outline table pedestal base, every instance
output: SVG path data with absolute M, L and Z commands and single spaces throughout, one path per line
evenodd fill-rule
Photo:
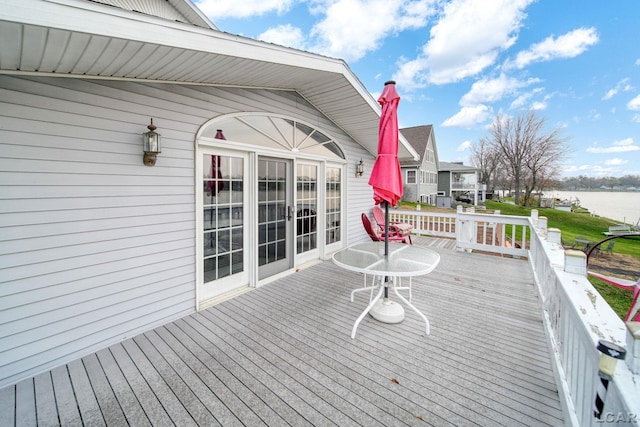
M 405 316 L 405 312 L 403 307 L 399 304 L 386 298 L 379 300 L 373 308 L 368 313 L 375 319 L 384 323 L 399 323 L 403 321 Z

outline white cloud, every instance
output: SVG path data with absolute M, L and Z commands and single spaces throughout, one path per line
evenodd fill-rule
M 617 83 L 615 87 L 610 89 L 602 98 L 602 100 L 606 100 L 610 99 L 614 96 L 621 91 L 629 91 L 633 89 L 633 87 L 628 83 L 629 79 L 625 78 Z
M 627 103 L 627 107 L 629 110 L 636 111 L 640 111 L 640 95 L 637 96 Z
M 598 42 L 598 34 L 594 28 L 578 28 L 554 39 L 552 35 L 539 43 L 532 45 L 528 50 L 520 52 L 514 61 L 505 64 L 506 68 L 516 67 L 520 69 L 534 62 L 548 61 L 559 58 L 571 58 L 579 55 L 586 51 L 588 47 Z
M 490 108 L 483 104 L 470 107 L 464 107 L 457 113 L 442 123 L 442 126 L 449 127 L 456 127 L 471 128 L 477 124 L 485 122 L 490 117 Z
M 294 0 L 254 0 L 232 1 L 206 0 L 195 0 L 197 7 L 215 23 L 215 19 L 228 18 L 243 18 L 251 16 L 257 16 L 272 12 L 276 12 L 280 14 L 286 12 L 294 4 Z
M 472 142 L 468 140 L 463 142 L 457 147 L 456 151 L 459 152 L 465 151 L 471 148 L 472 144 Z
M 592 175 L 601 177 L 604 176 L 614 176 L 619 174 L 620 169 L 614 166 L 618 165 L 608 165 L 611 167 L 605 167 L 598 165 L 594 165 L 586 164 L 584 165 L 575 165 L 564 167 L 563 170 L 566 174 L 571 175 Z
M 581 172 L 589 170 L 590 170 L 594 167 L 591 165 L 569 165 L 564 167 L 563 168 L 564 172 L 569 173 Z
M 541 88 L 537 88 L 530 92 L 524 93 L 520 95 L 511 103 L 510 108 L 511 109 L 516 109 L 521 107 L 525 105 L 527 101 L 537 93 L 538 93 L 544 90 Z
M 488 2 L 480 0 L 453 0 L 446 5 L 439 21 L 431 28 L 430 39 L 424 47 L 421 54 L 412 60 L 403 60 L 393 78 L 402 83 L 403 87 L 410 89 L 424 87 L 427 83 L 444 84 L 459 81 L 467 77 L 477 75 L 496 61 L 499 53 L 512 46 L 516 42 L 518 32 L 526 15 L 523 10 L 534 0 L 495 0 Z
M 605 161 L 604 164 L 610 166 L 614 166 L 623 165 L 628 163 L 628 160 L 626 160 L 619 158 L 613 158 L 615 159 L 610 159 Z
M 439 0 L 310 0 L 307 4 L 311 14 L 321 16 L 306 37 L 295 25 L 284 25 L 269 29 L 257 37 L 262 40 L 286 46 L 312 51 L 324 55 L 344 59 L 348 61 L 356 61 L 369 52 L 377 49 L 384 39 L 407 29 L 417 29 L 425 26 L 429 18 L 437 12 L 435 5 Z M 197 6 L 214 21 L 223 18 L 244 18 L 272 13 L 283 14 L 289 11 L 300 0 L 248 0 L 238 1 L 196 0 Z M 288 29 L 294 32 L 287 35 Z
M 612 87 L 602 98 L 602 100 L 607 100 L 612 98 L 618 91 L 617 89 L 613 88 Z
M 531 93 L 525 93 L 523 94 L 522 94 L 511 103 L 509 108 L 512 109 L 516 109 L 522 107 L 532 95 Z
M 326 1 L 317 1 L 312 5 L 314 13 L 325 15 L 324 19 L 317 23 L 311 31 L 311 36 L 315 41 L 311 50 L 329 56 L 341 58 L 350 61 L 355 61 L 361 58 L 367 53 L 377 49 L 385 38 L 405 30 L 421 28 L 427 24 L 429 18 L 437 12 L 434 6 L 436 0 L 424 0 L 418 1 L 398 0 L 328 0 Z
M 256 37 L 257 39 L 276 44 L 293 48 L 305 50 L 306 46 L 305 38 L 301 29 L 292 26 L 287 24 L 288 25 L 283 25 L 269 29 Z
M 629 146 L 633 145 L 634 142 L 632 138 L 625 138 L 627 139 L 616 141 L 614 141 L 613 145 L 618 146 Z
M 502 74 L 498 78 L 492 79 L 482 79 L 475 82 L 468 93 L 464 95 L 460 101 L 460 105 L 465 106 L 472 106 L 482 103 L 498 101 L 506 95 L 512 94 L 521 88 L 540 82 L 540 80 L 532 78 L 527 80 L 519 80 L 514 78 L 510 78 Z
M 640 151 L 640 146 L 634 144 L 633 138 L 626 138 L 626 139 L 612 142 L 612 145 L 605 147 L 589 147 L 586 151 L 590 153 L 602 154 L 605 153 L 619 153 L 636 151 Z
M 537 102 L 533 102 L 530 108 L 533 110 L 539 111 L 544 110 L 547 108 L 548 104 L 545 102 L 539 101 L 535 101 Z

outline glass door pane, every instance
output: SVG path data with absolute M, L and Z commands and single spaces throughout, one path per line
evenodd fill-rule
M 341 240 L 341 226 L 340 219 L 342 214 L 341 197 L 342 199 L 341 182 L 341 168 L 337 167 L 326 167 L 326 244 L 328 245 L 337 242 Z
M 291 191 L 289 187 L 291 180 L 291 162 L 287 160 L 267 158 L 259 158 L 258 163 L 258 256 L 259 278 L 267 277 L 291 267 L 290 238 L 291 234 L 292 204 Z
M 296 203 L 297 207 L 296 218 L 297 220 L 296 239 L 297 255 L 317 248 L 317 174 L 317 166 L 313 165 L 298 164 L 296 178 Z
M 203 159 L 203 229 L 204 283 L 217 280 L 244 271 L 244 250 L 243 243 L 244 209 L 243 201 L 244 193 L 244 166 L 242 158 L 204 154 Z

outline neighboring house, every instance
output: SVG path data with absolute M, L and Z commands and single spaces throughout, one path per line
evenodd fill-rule
M 433 127 L 432 125 L 424 125 L 401 129 L 401 133 L 413 147 L 416 152 L 420 154 L 421 158 L 417 160 L 410 158 L 401 158 L 400 162 L 404 183 L 404 189 L 403 200 L 413 202 L 417 202 L 435 205 L 438 187 L 438 158 L 436 142 Z
M 438 193 L 442 196 L 453 202 L 457 201 L 477 205 L 479 201 L 483 198 L 482 193 L 484 186 L 479 183 L 479 169 L 471 166 L 466 166 L 461 162 L 439 162 L 438 167 Z
M 184 0 L 3 0 L 0 15 L 0 387 L 6 386 L 266 283 L 348 245 L 368 239 L 359 217 L 372 206 L 372 191 L 366 180 L 376 156 L 380 106 L 343 61 L 220 32 L 191 2 Z M 154 167 L 143 165 L 142 140 L 151 119 L 161 137 L 161 149 Z M 401 137 L 400 156 L 418 158 L 418 153 Z M 363 159 L 366 174 L 358 178 L 355 165 Z

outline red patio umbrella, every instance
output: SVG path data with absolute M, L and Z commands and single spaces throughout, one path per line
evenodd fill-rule
M 372 170 L 369 182 L 374 192 L 373 197 L 376 204 L 384 203 L 385 225 L 384 256 L 389 255 L 389 204 L 395 206 L 403 194 L 402 176 L 398 156 L 399 132 L 397 110 L 400 98 L 395 88 L 395 81 L 387 81 L 378 100 L 382 107 L 379 125 L 378 154 Z M 378 320 L 389 323 L 396 323 L 404 319 L 404 311 L 401 306 L 390 301 L 388 297 L 388 288 L 387 284 L 388 278 L 385 279 L 384 299 L 370 311 L 371 315 Z
M 397 110 L 400 98 L 396 90 L 394 81 L 386 81 L 383 91 L 378 100 L 382 107 L 382 111 L 379 124 L 378 155 L 373 167 L 368 184 L 373 186 L 375 204 L 386 202 L 395 206 L 403 194 L 403 187 L 401 171 L 398 156 L 398 139 L 399 131 L 397 115 Z
M 384 203 L 385 209 L 385 255 L 388 254 L 388 207 L 390 203 L 394 207 L 400 199 L 403 193 L 402 175 L 398 158 L 399 131 L 397 115 L 397 109 L 400 99 L 395 87 L 395 81 L 387 81 L 378 100 L 382 107 L 382 111 L 379 124 L 378 155 L 374 164 L 368 184 L 373 187 L 374 193 L 373 197 L 376 204 Z

